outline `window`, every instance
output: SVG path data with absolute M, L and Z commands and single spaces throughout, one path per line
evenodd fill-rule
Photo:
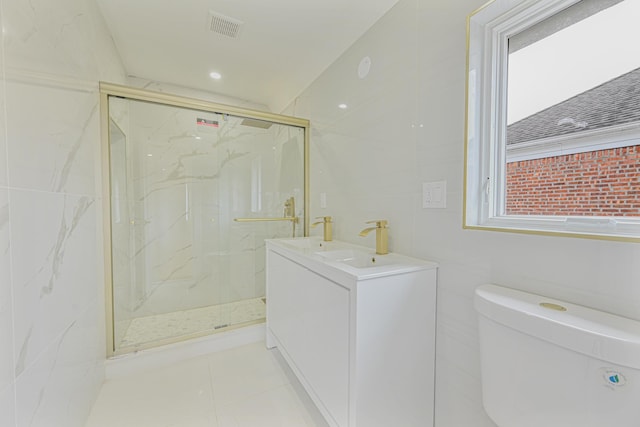
M 640 29 L 632 19 L 640 15 L 640 3 L 636 0 L 530 0 L 522 2 L 512 0 L 493 2 L 471 15 L 468 21 L 468 65 L 465 191 L 465 227 L 527 232 L 541 232 L 588 237 L 640 241 L 640 43 Z

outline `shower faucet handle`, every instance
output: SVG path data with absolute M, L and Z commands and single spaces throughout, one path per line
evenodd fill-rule
M 285 201 L 284 206 L 284 217 L 294 217 L 295 215 L 295 200 L 293 196 L 292 196 Z

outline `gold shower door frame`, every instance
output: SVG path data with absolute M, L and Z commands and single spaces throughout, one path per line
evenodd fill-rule
M 190 98 L 107 83 L 100 81 L 101 137 L 102 199 L 103 207 L 104 272 L 106 325 L 106 339 L 107 357 L 130 353 L 130 348 L 123 351 L 116 350 L 114 320 L 114 310 L 112 240 L 111 172 L 110 133 L 109 96 L 170 106 L 221 114 L 227 114 L 244 118 L 271 122 L 275 124 L 293 126 L 303 129 L 304 133 L 303 161 L 304 165 L 304 214 L 302 219 L 303 234 L 307 237 L 309 229 L 309 129 L 310 125 L 309 120 L 288 116 L 231 106 Z M 197 337 L 211 335 L 210 330 L 194 336 L 177 337 L 140 345 L 136 347 L 136 351 L 174 343 Z M 226 330 L 235 328 L 231 326 Z

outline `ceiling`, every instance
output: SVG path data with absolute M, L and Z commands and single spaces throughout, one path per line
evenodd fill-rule
M 97 0 L 113 37 L 128 75 L 222 94 L 265 105 L 275 112 L 280 112 L 399 0 L 177 0 L 161 2 L 154 0 Z M 223 30 L 229 30 L 240 21 L 238 35 L 233 37 L 210 30 L 210 10 L 222 16 Z M 223 77 L 216 81 L 208 76 L 213 71 L 219 72 Z

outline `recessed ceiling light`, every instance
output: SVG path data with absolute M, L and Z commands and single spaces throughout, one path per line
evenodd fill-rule
M 342 109 L 346 109 L 348 108 L 347 104 L 341 103 L 343 104 L 339 104 L 338 107 L 338 108 Z
M 220 73 L 216 72 L 212 72 L 208 75 L 213 79 L 218 80 L 222 77 Z

